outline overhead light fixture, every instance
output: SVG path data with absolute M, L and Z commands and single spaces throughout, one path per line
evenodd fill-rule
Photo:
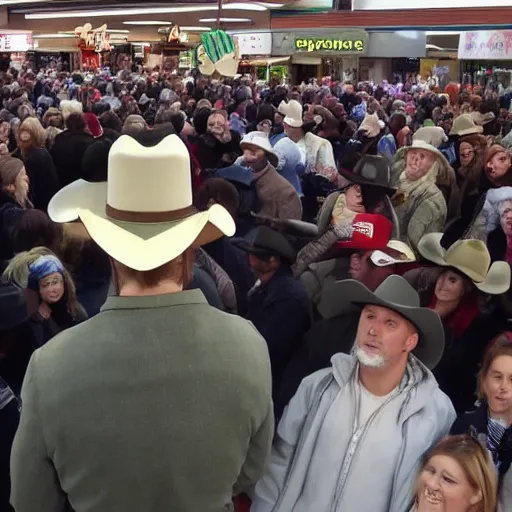
M 260 5 L 265 7 L 269 9 L 278 9 L 284 7 L 285 4 L 281 3 L 277 3 L 261 2 L 256 2 Z
M 211 27 L 203 26 L 180 26 L 180 29 L 184 31 L 195 32 L 202 32 L 211 31 Z
M 192 6 L 169 7 L 161 7 L 118 9 L 114 8 L 98 10 L 37 12 L 25 14 L 25 19 L 45 19 L 68 18 L 83 18 L 113 16 L 124 16 L 158 14 L 187 13 L 198 12 L 217 11 L 219 6 L 207 5 L 190 5 Z M 230 10 L 255 11 L 261 12 L 268 10 L 265 6 L 254 3 L 231 3 L 223 6 L 223 11 Z
M 231 18 L 221 17 L 220 19 L 214 18 L 203 18 L 199 20 L 202 23 L 213 23 L 219 21 L 223 23 L 245 23 L 252 22 L 252 20 L 248 18 Z
M 9 5 L 23 4 L 32 3 L 40 3 L 45 1 L 47 0 L 21 0 L 23 1 L 17 0 L 0 0 L 0 6 Z
M 123 24 L 128 25 L 159 25 L 157 26 L 166 25 L 172 25 L 175 23 L 171 21 L 163 21 L 147 20 L 145 21 L 127 21 L 123 22 Z
M 461 34 L 461 32 L 459 31 L 427 31 L 424 33 L 428 36 L 443 36 L 450 35 L 457 36 Z
M 54 33 L 49 33 L 47 34 L 34 34 L 33 37 L 35 39 L 54 39 L 52 38 L 58 39 L 71 38 L 75 38 L 74 34 Z
M 107 28 L 106 32 L 110 33 L 108 34 L 113 34 L 117 33 L 122 34 L 129 34 L 130 32 L 129 30 L 117 29 L 109 29 Z M 72 35 L 73 37 L 75 36 L 75 32 L 73 31 L 60 31 L 57 33 L 61 34 Z

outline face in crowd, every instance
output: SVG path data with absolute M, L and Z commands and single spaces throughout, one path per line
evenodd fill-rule
M 345 197 L 347 208 L 352 211 L 356 213 L 365 213 L 365 207 L 363 203 L 363 195 L 361 187 L 358 185 L 352 185 L 347 188 L 345 192 Z
M 266 156 L 265 151 L 257 146 L 250 144 L 244 144 L 244 152 L 243 157 L 245 164 L 249 167 L 253 168 L 257 167 L 261 164 L 266 161 Z
M 512 355 L 505 354 L 496 356 L 492 362 L 488 370 L 483 376 L 481 383 L 481 390 L 485 398 L 488 405 L 491 417 L 497 418 L 501 418 L 508 421 L 512 418 Z
M 416 347 L 419 337 L 417 330 L 413 324 L 396 312 L 380 306 L 372 305 L 366 305 L 362 311 L 358 326 L 355 352 L 360 364 L 364 367 L 378 368 L 390 371 L 400 367 L 405 367 L 409 353 Z
M 507 200 L 500 204 L 500 223 L 502 228 L 504 232 L 507 237 L 512 237 L 512 200 Z
M 487 172 L 490 178 L 497 179 L 503 177 L 511 166 L 511 157 L 509 152 L 505 151 L 501 151 L 496 153 L 487 164 Z
M 55 304 L 61 300 L 64 295 L 65 290 L 64 285 L 64 281 L 63 277 L 60 273 L 57 272 L 50 274 L 39 281 L 39 294 L 42 301 L 48 304 Z
M 468 287 L 467 280 L 460 274 L 451 270 L 447 270 L 439 276 L 436 282 L 434 293 L 438 301 L 448 303 L 459 303 L 466 292 Z
M 216 137 L 222 137 L 226 130 L 227 121 L 225 117 L 221 114 L 213 114 L 209 116 L 207 123 L 207 130 L 211 133 Z
M 467 142 L 460 143 L 459 153 L 459 157 L 460 161 L 462 167 L 468 167 L 474 159 L 475 153 L 473 146 Z
M 406 176 L 409 181 L 417 181 L 427 174 L 435 160 L 435 155 L 429 151 L 421 149 L 412 149 L 406 152 Z

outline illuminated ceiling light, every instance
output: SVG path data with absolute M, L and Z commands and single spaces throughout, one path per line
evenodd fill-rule
M 257 4 L 258 4 L 269 9 L 278 9 L 284 7 L 285 4 L 281 3 L 277 3 L 261 2 L 257 2 Z
M 428 31 L 424 33 L 428 36 L 441 36 L 450 35 L 457 36 L 461 34 L 461 32 L 459 31 Z
M 47 34 L 34 34 L 33 37 L 35 39 L 48 39 L 53 38 L 57 39 L 71 38 L 75 38 L 74 34 L 54 33 L 49 33 Z
M 160 25 L 158 26 L 165 25 L 172 25 L 175 23 L 171 21 L 161 21 L 147 20 L 145 21 L 124 21 L 123 24 L 128 25 Z
M 198 32 L 211 31 L 211 28 L 206 26 L 180 26 L 181 30 L 192 32 Z
M 252 22 L 252 20 L 248 18 L 230 18 L 220 17 L 219 21 L 223 23 L 248 23 Z M 219 20 L 216 18 L 203 18 L 199 20 L 199 21 L 203 23 L 213 23 L 218 21 Z
M 130 32 L 129 30 L 115 29 L 108 29 L 108 27 L 106 31 L 111 34 L 116 33 L 125 34 L 129 34 Z M 75 32 L 73 31 L 59 31 L 59 34 L 69 34 L 75 36 Z
M 114 8 L 110 9 L 97 10 L 38 12 L 25 14 L 25 19 L 45 19 L 68 18 L 84 18 L 110 16 L 126 16 L 137 15 L 160 14 L 183 13 L 217 11 L 218 7 L 211 5 L 192 5 L 192 6 L 143 8 L 117 9 Z M 262 11 L 268 10 L 265 6 L 254 3 L 232 3 L 223 6 L 223 10 Z
M 7 5 L 16 5 L 21 4 L 36 3 L 40 3 L 48 0 L 21 0 L 23 1 L 17 0 L 0 0 L 0 6 Z

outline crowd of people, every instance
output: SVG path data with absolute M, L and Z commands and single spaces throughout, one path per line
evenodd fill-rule
M 386 512 L 506 512 L 512 510 L 512 217 L 512 94 L 500 84 L 472 87 L 450 82 L 442 92 L 418 80 L 402 84 L 340 83 L 328 77 L 295 87 L 253 80 L 250 76 L 208 79 L 194 71 L 183 77 L 156 68 L 117 73 L 69 73 L 47 68 L 36 73 L 26 67 L 0 74 L 0 508 L 19 512 L 210 511 L 296 512 L 359 511 Z

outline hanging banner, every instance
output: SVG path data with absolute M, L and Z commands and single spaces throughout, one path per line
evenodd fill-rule
M 499 31 L 492 30 L 488 31 L 482 31 L 462 32 L 460 35 L 458 57 L 459 59 L 474 60 L 512 60 L 512 30 Z

